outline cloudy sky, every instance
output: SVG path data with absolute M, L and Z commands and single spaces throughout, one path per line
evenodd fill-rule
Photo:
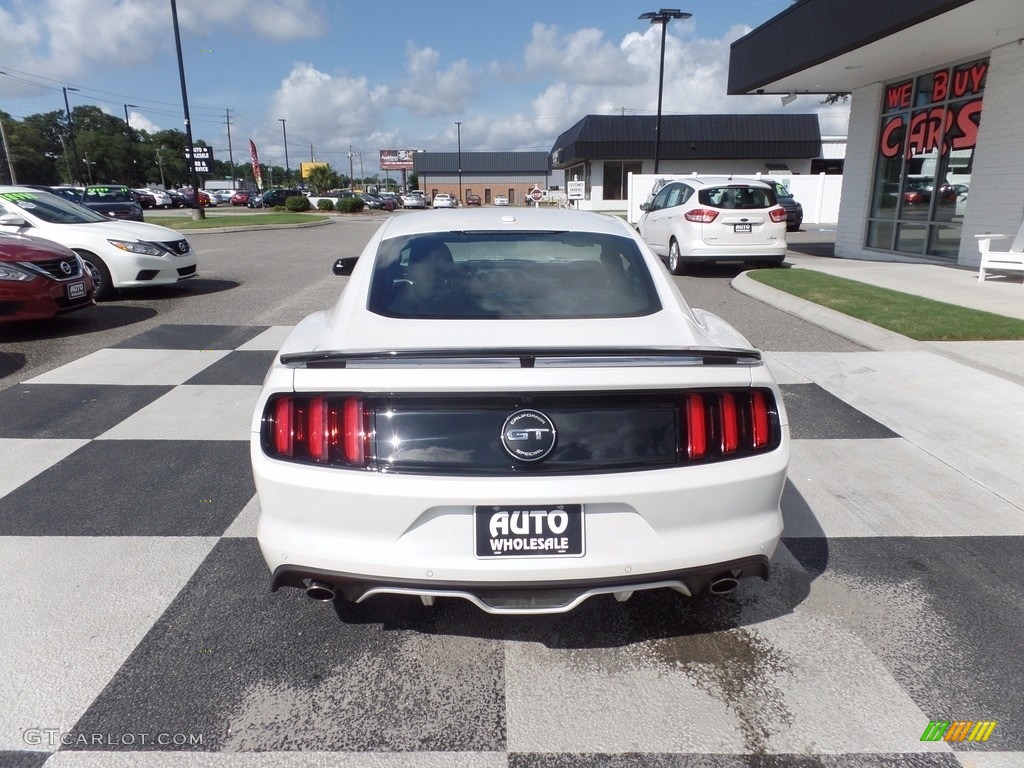
M 231 141 L 236 163 L 245 155 L 248 138 L 257 142 L 262 160 L 284 165 L 284 132 L 291 166 L 312 158 L 345 168 L 350 147 L 373 173 L 380 148 L 455 151 L 460 135 L 462 150 L 550 150 L 556 136 L 587 114 L 656 114 L 660 27 L 636 18 L 662 6 L 627 0 L 519 0 L 496 3 L 489 0 L 393 0 L 388 3 L 341 0 L 176 0 L 193 133 L 214 147 L 217 158 L 228 159 L 227 114 L 230 109 Z M 184 127 L 170 0 L 0 0 L 0 110 L 17 117 L 64 108 L 62 86 L 79 89 L 68 94 L 72 106 L 90 104 L 123 118 L 126 103 L 133 128 L 153 130 Z M 729 44 L 789 6 L 792 0 L 697 0 L 681 8 L 694 16 L 668 25 L 663 114 L 782 112 L 779 96 L 726 96 Z M 824 107 L 815 96 L 803 96 L 785 110 L 819 113 L 824 135 L 845 134 L 847 108 Z

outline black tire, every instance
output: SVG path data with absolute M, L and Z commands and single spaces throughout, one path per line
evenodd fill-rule
M 677 276 L 685 274 L 687 270 L 687 266 L 680 253 L 678 244 L 676 240 L 672 239 L 669 244 L 669 249 L 668 266 L 670 273 Z
M 103 261 L 95 255 L 86 251 L 78 251 L 92 277 L 95 288 L 94 298 L 98 301 L 108 300 L 116 296 L 116 290 L 112 283 L 112 279 L 109 270 Z

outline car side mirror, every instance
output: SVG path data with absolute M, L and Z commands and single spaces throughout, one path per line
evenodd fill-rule
M 359 256 L 355 257 L 344 257 L 337 259 L 334 263 L 332 269 L 334 275 L 341 276 L 346 276 L 351 275 Z
M 650 211 L 651 209 L 651 204 L 647 202 L 645 202 L 640 204 L 640 210 L 646 212 Z
M 29 222 L 22 217 L 16 214 L 6 214 L 1 216 L 0 217 L 0 226 L 4 226 L 21 227 L 30 226 Z

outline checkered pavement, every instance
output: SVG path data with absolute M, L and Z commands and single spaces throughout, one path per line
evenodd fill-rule
M 313 603 L 295 590 L 269 593 L 269 576 L 254 539 L 258 506 L 249 465 L 248 428 L 262 378 L 289 328 L 163 325 L 0 392 L 0 766 L 248 766 L 634 768 L 774 766 L 1018 768 L 1024 764 L 1024 630 L 1020 580 L 1024 526 L 1019 479 L 985 476 L 968 454 L 985 446 L 942 444 L 912 405 L 874 397 L 887 384 L 914 393 L 941 383 L 943 360 L 923 383 L 906 372 L 904 357 L 880 353 L 773 353 L 768 356 L 785 392 L 794 438 L 790 480 L 783 499 L 787 530 L 769 583 L 748 581 L 726 598 L 642 592 L 624 604 L 598 597 L 563 617 L 494 617 L 454 600 L 427 609 L 414 600 L 384 597 L 362 606 Z M 998 720 L 991 739 L 983 744 L 920 741 L 929 720 Z

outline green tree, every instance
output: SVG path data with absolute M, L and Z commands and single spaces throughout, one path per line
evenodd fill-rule
M 318 166 L 311 169 L 307 178 L 307 183 L 315 195 L 321 195 L 329 190 L 337 187 L 339 183 L 338 175 L 328 166 Z

